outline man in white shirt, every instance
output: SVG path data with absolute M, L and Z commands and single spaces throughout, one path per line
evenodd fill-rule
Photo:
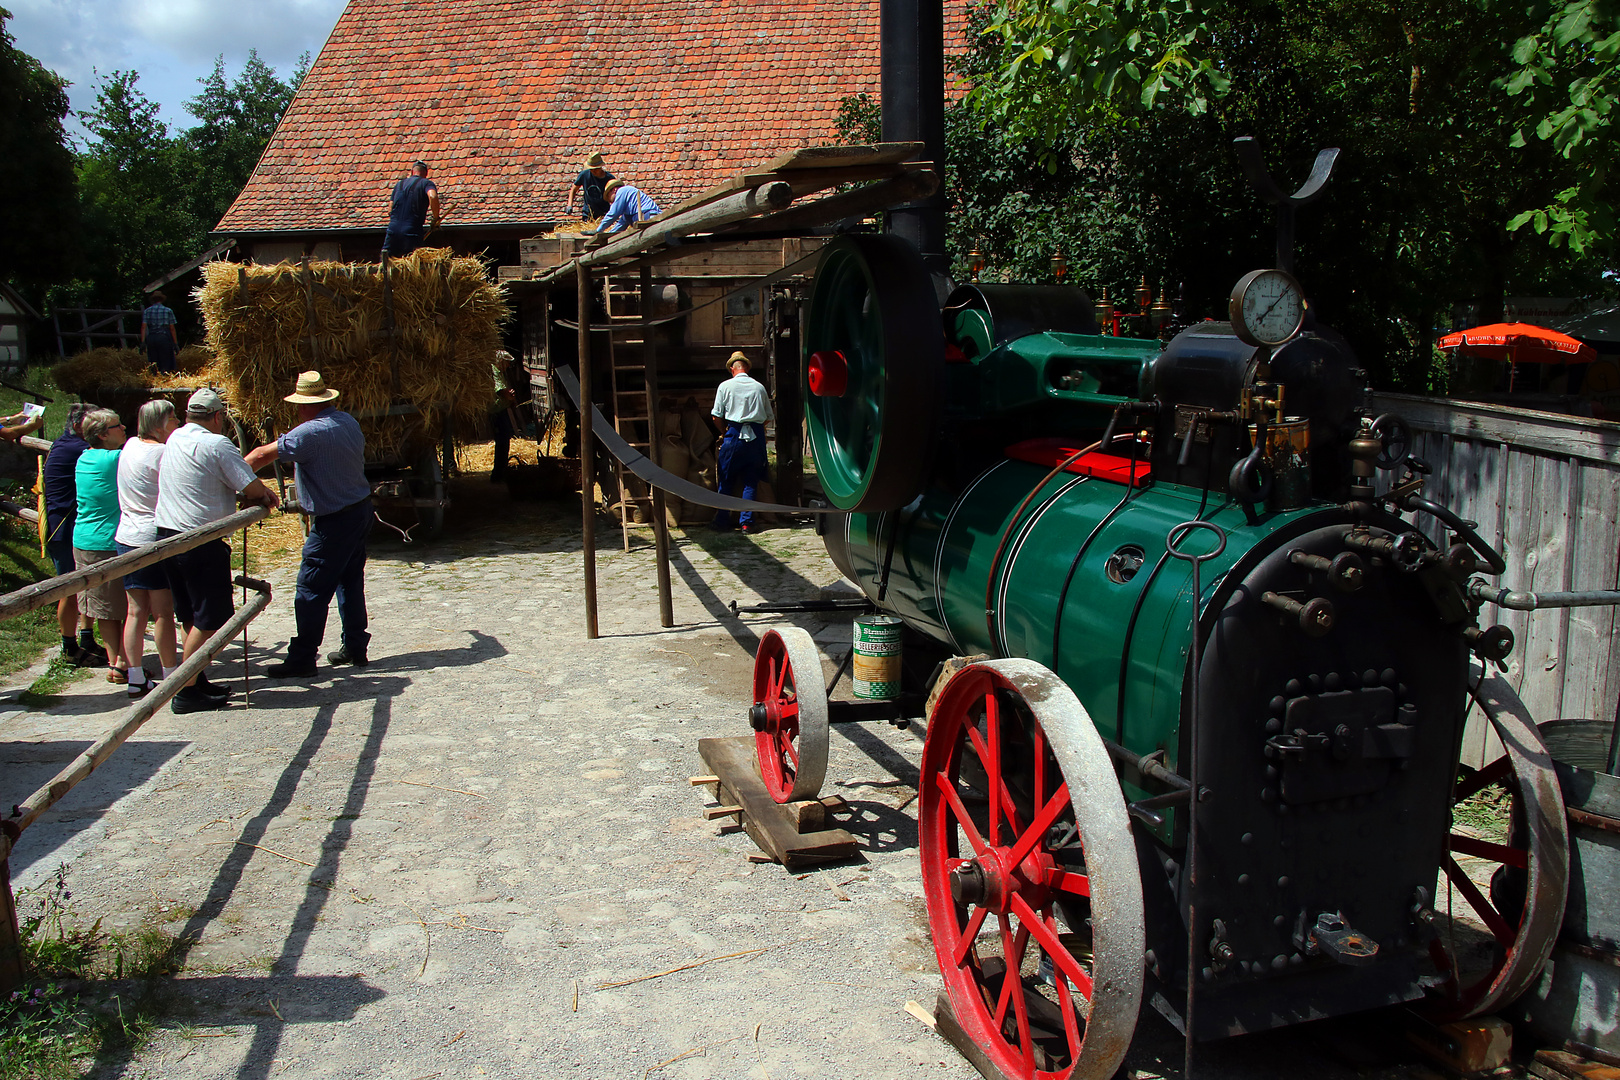
M 719 423 L 711 421 L 721 439 L 717 455 L 718 489 L 721 494 L 731 495 L 738 484 L 742 486 L 742 499 L 756 499 L 758 486 L 767 476 L 767 456 L 764 425 L 774 416 L 766 388 L 749 374 L 750 360 L 740 351 L 735 351 L 727 363 L 733 375 L 717 388 L 712 415 Z M 732 513 L 722 510 L 717 512 L 711 526 L 716 531 L 732 531 Z M 740 514 L 741 529 L 747 534 L 761 530 L 750 510 Z
M 159 539 L 221 520 L 235 512 L 239 504 L 275 507 L 280 499 L 250 470 L 237 446 L 223 435 L 226 404 L 216 391 L 204 389 L 192 394 L 187 405 L 188 423 L 168 437 L 159 468 L 159 489 L 154 518 Z M 190 658 L 234 614 L 229 545 L 222 538 L 170 557 L 163 562 L 173 594 L 175 613 L 186 630 L 181 663 Z M 204 672 L 177 694 L 172 703 L 173 712 L 184 713 L 224 707 L 230 692 L 209 682 Z

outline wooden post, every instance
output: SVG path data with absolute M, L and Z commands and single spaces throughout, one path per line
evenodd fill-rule
M 774 490 L 778 503 L 800 505 L 803 486 L 804 411 L 801 393 L 802 359 L 800 354 L 799 307 L 797 297 L 789 293 L 780 298 L 765 297 L 766 310 L 774 317 L 768 329 L 776 397 L 776 472 Z
M 659 606 L 661 625 L 668 628 L 674 625 L 669 564 L 669 544 L 665 492 L 654 484 L 651 489 Z M 661 431 L 659 425 L 659 388 L 657 350 L 655 338 L 656 327 L 643 325 L 644 354 L 644 377 L 648 409 L 649 456 L 655 464 L 659 462 L 661 443 Z M 640 269 L 640 308 L 642 321 L 647 324 L 653 317 L 653 290 L 650 265 Z
M 23 972 L 19 927 L 12 890 L 9 866 L 9 852 L 13 839 L 9 836 L 0 837 L 0 846 L 8 852 L 7 857 L 0 857 L 0 995 L 8 995 L 22 984 Z
M 316 326 L 312 275 L 307 251 L 300 257 L 301 274 L 306 303 L 306 334 L 309 342 L 310 360 L 312 367 L 319 369 L 320 359 L 318 345 L 316 338 Z
M 585 593 L 586 638 L 594 640 L 598 637 L 594 515 L 595 481 L 595 452 L 593 426 L 591 323 L 592 309 L 592 274 L 582 261 L 576 263 L 578 334 L 577 358 L 579 373 L 580 395 L 579 405 L 582 523 L 582 558 Z

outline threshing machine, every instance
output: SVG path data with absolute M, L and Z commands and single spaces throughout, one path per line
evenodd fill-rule
M 1202 322 L 1163 342 L 1100 335 L 1090 299 L 1077 287 L 974 284 L 957 287 L 941 306 L 925 264 L 904 239 L 847 235 L 824 249 L 808 317 L 806 411 L 817 476 L 837 509 L 824 534 L 831 558 L 880 610 L 904 620 L 910 657 L 942 662 L 930 684 L 919 790 L 920 852 L 932 937 L 952 1013 L 989 1063 L 1008 1077 L 1112 1077 L 1147 1003 L 1156 1006 L 1194 1042 L 1405 1002 L 1443 1019 L 1489 1012 L 1521 994 L 1546 958 L 1564 908 L 1567 831 L 1557 782 L 1532 722 L 1491 666 L 1514 647 L 1509 630 L 1479 623 L 1487 576 L 1505 565 L 1470 523 L 1423 495 L 1425 463 L 1409 456 L 1410 435 L 1399 418 L 1366 415 L 1364 376 L 1345 341 L 1321 324 L 1291 275 L 1259 270 L 1237 283 L 1229 322 Z M 767 632 L 756 658 L 754 724 L 761 773 L 779 802 L 814 797 L 825 773 L 828 711 L 819 658 L 807 634 L 791 628 Z M 1461 798 L 1499 781 L 1513 794 L 1515 827 L 1505 845 L 1454 831 L 1451 810 Z M 1487 712 L 1509 753 L 1482 771 L 1458 764 L 1470 694 Z M 1445 897 L 1456 896 L 1488 934 L 1447 918 Z

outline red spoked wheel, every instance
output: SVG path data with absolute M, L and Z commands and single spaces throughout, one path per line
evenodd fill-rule
M 809 632 L 793 627 L 768 630 L 762 638 L 755 659 L 753 704 L 749 719 L 755 731 L 757 761 L 763 781 L 773 798 L 780 804 L 817 797 L 825 777 L 828 749 L 828 711 L 820 653 Z
M 1032 660 L 1006 659 L 965 666 L 942 690 L 929 720 L 919 783 L 920 845 L 924 887 L 935 950 L 950 1003 L 960 1026 L 1008 1078 L 1084 1080 L 1113 1077 L 1130 1045 L 1141 1001 L 1145 942 L 1143 898 L 1133 836 L 1122 793 L 1107 751 L 1083 706 L 1055 674 Z
M 1428 1015 L 1443 1021 L 1490 1013 L 1518 998 L 1533 984 L 1551 951 L 1562 924 L 1568 889 L 1568 831 L 1564 801 L 1551 759 L 1527 710 L 1504 678 L 1492 676 L 1473 693 L 1504 745 L 1504 756 L 1460 781 L 1454 798 L 1457 804 L 1493 785 L 1503 784 L 1511 796 L 1513 825 L 1505 843 L 1454 828 L 1449 835 L 1436 907 L 1452 917 L 1450 927 L 1437 927 L 1430 954 L 1447 979 L 1426 1006 Z M 1482 923 L 1487 936 L 1469 933 L 1467 923 Z M 1500 879 L 1501 889 L 1489 884 Z

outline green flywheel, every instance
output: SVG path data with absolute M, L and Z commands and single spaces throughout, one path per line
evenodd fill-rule
M 914 246 L 890 235 L 847 235 L 824 247 L 815 276 L 806 337 L 805 415 L 817 474 L 828 500 L 841 510 L 868 512 L 899 509 L 921 493 L 932 460 L 938 432 L 941 371 L 944 361 L 944 339 L 939 308 L 930 274 Z

